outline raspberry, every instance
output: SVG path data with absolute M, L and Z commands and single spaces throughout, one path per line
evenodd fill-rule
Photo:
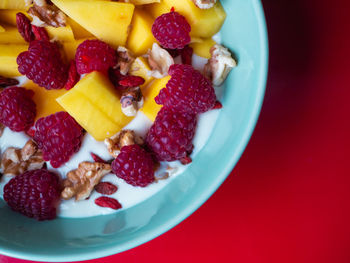
M 107 71 L 111 67 L 115 66 L 117 62 L 117 58 L 115 50 L 105 43 L 99 40 L 86 40 L 78 46 L 75 57 L 76 61 L 77 70 L 79 74 L 88 73 L 94 71 Z
M 123 208 L 122 207 L 122 206 L 119 202 L 119 201 L 113 198 L 103 196 L 96 199 L 95 200 L 95 204 L 99 206 L 104 207 L 110 208 L 115 210 Z
M 39 148 L 43 151 L 43 156 L 44 160 L 49 161 L 54 168 L 58 168 L 64 163 L 68 161 L 72 155 L 78 151 L 81 145 L 82 138 L 83 134 L 83 130 L 79 125 L 68 113 L 64 112 L 57 112 L 57 113 L 41 118 L 36 122 L 35 126 L 35 130 L 34 139 L 37 143 Z
M 38 27 L 34 25 L 32 25 L 32 31 L 34 35 L 36 40 L 40 40 L 49 41 L 49 36 L 45 28 L 43 27 Z
M 209 80 L 204 77 L 201 73 L 189 65 L 174 64 L 169 69 L 169 74 L 171 78 L 166 85 L 166 88 L 163 88 L 155 99 L 156 103 L 168 107 L 172 107 L 179 111 L 188 111 L 196 114 L 205 112 L 214 107 L 216 100 L 215 90 Z
M 163 107 L 158 113 L 156 118 L 147 135 L 146 140 L 147 145 L 154 154 L 158 161 L 171 161 L 180 160 L 187 157 L 192 152 L 193 148 L 192 142 L 195 132 L 197 120 L 196 115 L 192 113 L 175 111 L 175 109 Z
M 55 174 L 44 169 L 28 171 L 11 179 L 4 187 L 4 199 L 12 209 L 28 217 L 34 218 L 38 220 L 48 220 L 56 218 L 56 208 L 60 199 L 60 189 L 59 178 Z
M 77 82 L 79 81 L 80 77 L 80 76 L 77 71 L 76 66 L 75 60 L 71 60 L 68 73 L 68 79 L 66 84 L 65 85 L 65 89 L 69 90 L 74 87 Z
M 192 65 L 192 58 L 193 52 L 193 48 L 191 48 L 191 47 L 187 45 L 188 46 L 186 46 L 182 49 L 180 50 L 181 58 L 183 64 Z
M 121 151 L 117 158 L 112 162 L 112 171 L 120 178 L 125 180 L 129 184 L 136 186 L 145 187 L 154 181 L 154 164 L 151 155 L 138 145 L 131 145 L 122 147 Z
M 99 182 L 95 187 L 96 192 L 100 193 L 101 194 L 107 195 L 111 195 L 115 193 L 118 189 L 119 188 L 115 185 L 109 182 Z
M 10 87 L 3 90 L 0 94 L 0 122 L 14 131 L 26 131 L 34 124 L 34 120 L 36 116 L 36 106 L 32 98 L 34 94 L 33 91 L 18 87 Z
M 35 38 L 35 37 L 32 31 L 32 26 L 30 20 L 22 13 L 17 13 L 16 16 L 16 20 L 17 28 L 19 32 L 26 42 L 30 42 L 34 40 Z
M 68 74 L 68 70 L 67 66 L 63 63 L 59 49 L 56 43 L 52 43 L 47 41 L 41 40 L 37 40 L 31 42 L 29 46 L 29 50 L 21 53 L 17 58 L 18 69 L 21 74 L 25 75 L 34 82 L 40 86 L 45 88 L 49 90 L 52 89 L 59 89 L 63 88 L 67 80 Z
M 190 43 L 191 39 L 190 35 L 191 27 L 187 21 L 185 17 L 176 12 L 172 11 L 162 15 L 156 18 L 156 19 L 152 26 L 152 32 L 154 36 L 164 48 L 173 49 L 183 49 L 186 45 Z

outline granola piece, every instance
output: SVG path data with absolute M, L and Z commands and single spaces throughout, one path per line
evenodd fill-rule
M 76 169 L 71 171 L 67 174 L 67 178 L 63 182 L 64 189 L 61 194 L 61 197 L 66 200 L 70 199 L 75 196 L 75 200 L 78 201 L 84 200 L 89 197 L 91 193 L 94 188 L 100 181 L 104 176 L 111 172 L 111 165 L 104 163 L 99 163 L 83 162 L 79 164 L 78 169 Z
M 136 135 L 134 131 L 130 130 L 123 130 L 121 131 L 110 138 L 105 139 L 105 143 L 110 154 L 112 156 L 116 159 L 119 154 L 121 149 L 124 146 L 136 144 L 142 145 L 144 142 L 142 138 L 140 136 Z
M 121 100 L 120 100 L 122 108 L 122 112 L 127 116 L 136 116 L 137 112 L 140 108 L 142 108 L 144 102 L 142 93 L 140 87 L 133 87 L 135 88 L 130 88 L 122 93 Z
M 217 44 L 215 44 L 211 49 L 210 51 L 211 57 L 206 65 L 205 64 L 204 70 L 204 74 L 208 79 L 212 80 L 213 85 L 218 86 L 219 86 L 224 82 L 232 68 L 236 67 L 237 66 L 237 62 L 233 59 L 231 54 L 229 50 L 221 45 Z
M 170 55 L 168 51 L 162 48 L 156 43 L 154 43 L 152 47 L 153 48 L 149 50 L 147 54 L 149 64 L 152 70 L 148 74 L 153 77 L 156 78 L 160 79 L 168 75 L 168 71 L 170 66 L 174 64 L 174 60 L 172 56 Z
M 42 152 L 38 148 L 35 142 L 31 140 L 29 140 L 22 149 L 11 147 L 7 148 L 2 155 L 1 162 L 1 167 L 3 174 L 12 176 L 16 176 L 23 173 L 27 171 L 33 170 L 40 169 L 44 166 L 45 162 L 43 159 Z
M 28 14 L 30 14 L 33 18 L 32 24 L 39 27 L 51 26 L 56 27 L 65 27 L 66 25 L 66 18 L 65 14 L 54 5 L 47 4 L 45 0 L 34 0 L 34 2 L 33 6 L 28 9 Z
M 213 7 L 217 1 L 215 0 L 192 0 L 193 2 L 198 8 L 203 9 L 209 9 Z
M 118 61 L 116 67 L 117 68 L 119 68 L 122 75 L 127 75 L 131 67 L 131 66 L 135 59 L 134 55 L 126 48 L 121 46 L 119 46 L 117 50 L 118 57 Z

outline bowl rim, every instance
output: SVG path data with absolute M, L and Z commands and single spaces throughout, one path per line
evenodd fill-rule
M 221 185 L 229 175 L 242 155 L 252 135 L 259 117 L 264 97 L 268 71 L 268 55 L 269 51 L 268 46 L 268 35 L 265 17 L 261 0 L 251 0 L 257 17 L 261 43 L 261 55 L 262 66 L 260 69 L 258 76 L 258 86 L 256 94 L 256 98 L 248 124 L 246 131 L 239 145 L 236 149 L 236 154 L 232 155 L 230 161 L 226 163 L 225 168 L 220 171 L 216 179 L 206 190 L 199 194 L 198 198 L 184 209 L 176 216 L 156 228 L 145 235 L 136 238 L 123 244 L 117 246 L 119 247 L 111 247 L 98 251 L 93 251 L 82 254 L 83 253 L 77 253 L 73 255 L 59 255 L 61 257 L 45 255 L 36 255 L 28 253 L 20 252 L 10 249 L 3 250 L 3 248 L 0 248 L 0 253 L 6 256 L 13 257 L 20 259 L 47 262 L 67 262 L 80 261 L 100 258 L 109 256 L 129 250 L 152 240 L 170 230 L 183 221 L 193 213 L 208 200 Z

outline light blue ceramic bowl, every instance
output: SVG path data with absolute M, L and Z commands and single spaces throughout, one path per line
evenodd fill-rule
M 207 200 L 226 178 L 238 160 L 247 144 L 256 123 L 262 103 L 266 83 L 268 54 L 267 35 L 262 7 L 259 0 L 221 0 L 228 15 L 226 22 L 222 30 L 223 44 L 231 49 L 236 55 L 240 65 L 232 71 L 226 83 L 226 90 L 222 101 L 224 106 L 212 135 L 207 144 L 196 157 L 191 165 L 184 174 L 178 176 L 160 192 L 138 205 L 111 215 L 94 217 L 83 219 L 60 219 L 44 222 L 37 222 L 14 213 L 1 201 L 0 206 L 0 253 L 6 255 L 24 259 L 42 261 L 71 261 L 97 258 L 118 253 L 142 244 L 160 235 L 178 224 L 192 213 Z

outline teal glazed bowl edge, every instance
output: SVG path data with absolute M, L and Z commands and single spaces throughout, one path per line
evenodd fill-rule
M 153 239 L 177 225 L 201 206 L 217 189 L 230 173 L 242 154 L 251 136 L 257 121 L 264 96 L 268 67 L 268 45 L 266 25 L 262 6 L 260 0 L 221 0 L 227 14 L 226 20 L 222 30 L 222 43 L 234 53 L 238 61 L 238 65 L 230 74 L 226 82 L 222 101 L 223 106 L 213 132 L 204 148 L 197 154 L 192 163 L 184 173 L 176 177 L 163 189 L 148 199 L 133 207 L 108 215 L 77 219 L 61 218 L 50 221 L 38 222 L 20 215 L 10 210 L 4 202 L 0 200 L 0 254 L 27 260 L 56 262 L 79 261 L 103 257 L 118 253 L 135 247 Z

